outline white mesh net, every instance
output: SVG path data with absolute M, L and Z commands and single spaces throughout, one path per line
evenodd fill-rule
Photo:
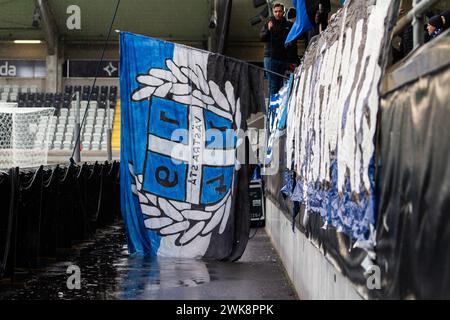
M 22 108 L 0 107 L 0 168 L 21 167 L 31 167 L 47 164 L 49 130 L 48 130 L 51 118 L 54 112 L 54 108 Z

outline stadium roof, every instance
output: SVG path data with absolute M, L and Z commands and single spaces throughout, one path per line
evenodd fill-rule
M 121 0 L 119 11 L 113 28 L 175 41 L 207 41 L 209 34 L 210 0 Z M 55 22 L 60 38 L 66 41 L 93 41 L 104 40 L 114 11 L 116 0 L 43 0 L 47 3 Z M 45 40 L 45 34 L 42 27 L 32 27 L 33 14 L 37 1 L 33 0 L 0 0 L 0 40 L 33 39 Z M 230 41 L 258 41 L 260 25 L 250 26 L 249 19 L 260 12 L 262 8 L 253 8 L 253 0 L 233 0 L 229 37 Z M 68 7 L 75 4 L 79 6 L 81 11 L 81 30 L 67 30 L 66 21 L 69 16 L 66 12 Z M 292 0 L 283 1 L 288 7 L 292 5 Z M 112 40 L 117 40 L 117 34 L 112 34 Z

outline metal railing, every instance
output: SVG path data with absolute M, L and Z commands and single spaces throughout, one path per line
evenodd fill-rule
M 414 26 L 413 27 L 413 48 L 415 49 L 420 46 L 424 43 L 424 12 L 441 0 L 413 0 L 413 6 L 411 10 L 403 17 L 398 21 L 394 29 L 394 35 L 399 35 L 404 29 L 410 25 Z

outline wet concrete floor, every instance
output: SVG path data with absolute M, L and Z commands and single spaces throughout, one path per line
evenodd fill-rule
M 180 259 L 154 258 L 129 255 L 126 248 L 126 242 L 122 225 L 116 225 L 98 231 L 93 241 L 83 243 L 65 252 L 55 261 L 42 268 L 23 275 L 13 283 L 7 279 L 0 281 L 0 299 L 48 299 L 52 300 L 93 299 L 144 299 L 187 300 L 293 300 L 297 297 L 286 275 L 280 260 L 264 229 L 258 229 L 255 236 L 250 240 L 242 258 L 236 262 L 226 262 Z M 70 265 L 79 266 L 81 275 L 81 289 L 67 289 L 67 279 L 71 276 L 65 272 Z M 256 229 L 251 230 L 252 236 Z

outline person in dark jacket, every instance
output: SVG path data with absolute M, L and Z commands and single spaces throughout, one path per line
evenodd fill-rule
M 450 10 L 449 12 L 448 10 L 442 13 L 441 12 L 441 17 L 443 24 L 443 30 L 447 30 L 449 28 L 450 24 Z
M 289 65 L 289 72 L 293 72 L 295 68 L 299 65 L 298 48 L 297 44 L 297 40 L 295 40 L 288 44 L 286 48 L 287 52 L 287 61 Z M 287 20 L 293 25 L 295 23 L 296 17 L 296 9 L 292 7 L 287 11 L 286 16 Z
M 438 36 L 442 31 L 444 27 L 444 24 L 441 15 L 436 15 L 429 19 L 428 25 L 427 26 L 427 30 L 430 37 L 430 39 L 432 39 Z
M 305 45 L 308 46 L 313 37 L 317 35 L 322 31 L 326 29 L 328 25 L 329 15 L 331 11 L 331 4 L 330 0 L 317 0 L 313 1 L 308 1 L 307 6 L 308 16 L 310 16 L 311 22 L 314 24 L 314 28 L 307 32 Z M 313 17 L 315 19 L 311 19 Z
M 284 17 L 284 5 L 280 3 L 275 3 L 272 8 L 273 15 L 267 23 L 265 23 L 260 32 L 260 40 L 266 43 L 264 53 L 264 67 L 268 70 L 272 71 L 283 76 L 288 68 L 287 57 L 287 52 L 284 45 L 286 39 L 289 32 L 292 27 L 292 23 L 288 22 Z M 270 95 L 276 94 L 283 85 L 283 77 L 269 72 L 266 72 L 269 83 L 269 91 Z

